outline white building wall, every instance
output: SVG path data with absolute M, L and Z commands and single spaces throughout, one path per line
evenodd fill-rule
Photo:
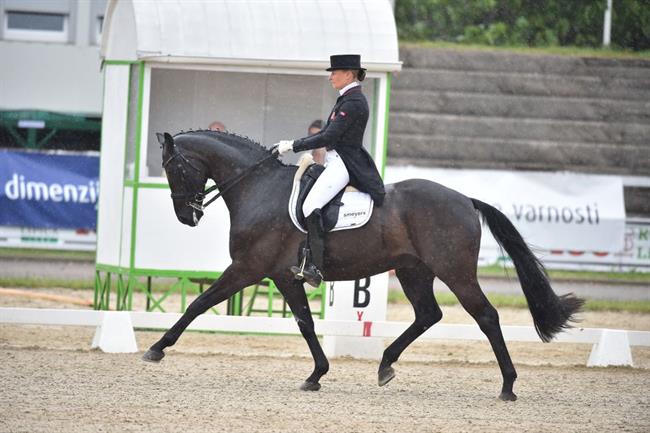
M 0 0 L 0 94 L 0 110 L 37 110 L 100 116 L 102 111 L 102 77 L 100 69 L 99 42 L 98 36 L 100 23 L 99 17 L 103 16 L 106 0 L 87 1 L 83 0 Z M 46 34 L 41 37 L 35 34 L 35 40 L 19 40 L 8 31 L 7 14 L 12 12 L 49 13 L 64 14 L 67 18 L 67 36 L 64 42 L 48 41 Z
M 3 65 L 0 69 L 0 110 L 21 110 L 28 109 L 99 116 L 102 111 L 102 84 L 98 47 L 66 45 L 10 41 L 0 41 L 0 57 Z

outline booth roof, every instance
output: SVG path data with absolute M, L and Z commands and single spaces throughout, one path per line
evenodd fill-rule
M 186 63 L 247 64 L 309 68 L 322 68 L 328 64 L 330 54 L 361 53 L 363 65 L 371 71 L 395 71 L 400 69 L 396 28 L 391 6 L 388 0 L 168 0 L 153 1 L 132 0 L 111 0 L 107 7 L 101 53 L 105 60 L 141 60 Z

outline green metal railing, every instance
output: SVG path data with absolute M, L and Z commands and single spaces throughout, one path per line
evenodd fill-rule
M 179 312 L 184 312 L 191 301 L 197 296 L 220 275 L 216 273 L 200 275 L 196 273 L 186 272 L 129 269 L 97 264 L 95 275 L 94 306 L 95 310 L 107 310 L 130 311 L 134 309 L 133 296 L 139 293 L 145 296 L 144 310 L 166 312 L 171 310 L 172 296 L 175 304 L 179 303 Z M 264 280 L 241 291 L 227 300 L 225 311 L 220 313 L 215 307 L 210 310 L 215 314 L 238 315 L 250 316 L 261 315 L 272 317 L 292 317 L 291 312 L 277 287 L 271 280 Z M 312 315 L 322 319 L 325 312 L 325 285 L 323 282 L 320 287 L 306 290 L 306 294 L 312 308 Z

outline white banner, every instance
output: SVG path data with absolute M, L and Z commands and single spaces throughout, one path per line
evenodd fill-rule
M 623 249 L 625 226 L 625 212 L 622 181 L 620 177 L 569 173 L 545 172 L 521 172 L 486 170 L 468 170 L 387 166 L 385 179 L 388 184 L 412 178 L 419 178 L 433 181 L 460 192 L 469 197 L 478 199 L 499 208 L 514 224 L 528 243 L 534 247 L 550 250 L 573 250 L 607 252 L 617 252 Z
M 95 251 L 96 247 L 96 232 L 87 230 L 58 229 L 0 226 L 0 247 L 68 250 L 89 251 Z
M 546 268 L 566 269 L 595 270 L 619 272 L 650 272 L 650 219 L 627 219 L 624 240 L 624 247 L 618 252 L 605 252 L 570 250 L 559 250 L 543 251 L 542 258 Z

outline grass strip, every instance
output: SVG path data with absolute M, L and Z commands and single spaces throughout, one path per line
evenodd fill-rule
M 650 300 L 594 300 L 588 299 L 585 304 L 584 311 L 603 311 L 626 312 L 646 314 L 650 313 Z M 524 295 L 487 294 L 487 297 L 492 305 L 496 308 L 504 308 L 529 309 Z M 459 304 L 457 298 L 452 293 L 446 292 L 435 293 L 435 297 L 439 305 L 444 306 L 455 306 Z M 398 290 L 390 290 L 388 294 L 388 302 L 393 304 L 408 303 L 404 293 Z
M 0 258 L 17 259 L 51 260 L 58 260 L 89 261 L 94 262 L 96 255 L 94 251 L 80 251 L 39 249 L 21 248 L 0 248 Z
M 577 281 L 604 283 L 623 283 L 646 284 L 650 285 L 650 272 L 615 272 L 593 271 L 546 270 L 551 280 L 564 281 Z M 478 277 L 516 279 L 517 275 L 514 268 L 505 268 L 501 265 L 493 265 L 489 266 L 482 266 L 478 268 Z
M 78 290 L 94 290 L 94 281 L 89 279 L 85 280 L 56 279 L 50 278 L 4 277 L 0 277 L 0 287 L 11 288 L 29 288 L 33 289 L 42 288 L 64 288 Z
M 445 41 L 416 41 L 400 40 L 399 45 L 403 47 L 436 48 L 472 51 L 511 52 L 521 54 L 584 57 L 616 58 L 633 59 L 650 59 L 650 50 L 636 51 L 608 48 L 592 48 L 568 46 L 535 47 L 521 46 L 499 46 L 475 44 L 456 43 Z

